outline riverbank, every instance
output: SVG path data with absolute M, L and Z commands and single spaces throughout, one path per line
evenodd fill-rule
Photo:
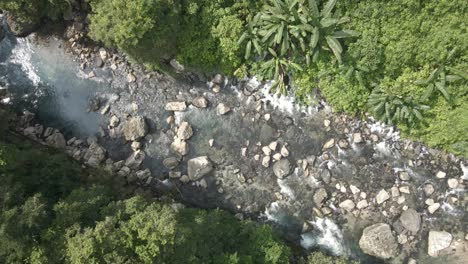
M 403 263 L 410 258 L 425 260 L 429 231 L 449 231 L 452 240 L 446 251 L 464 241 L 466 202 L 466 161 L 400 138 L 398 132 L 371 120 L 361 121 L 343 115 L 337 116 L 326 109 L 301 108 L 290 98 L 273 96 L 268 93 L 268 86 L 252 80 L 244 80 L 236 85 L 222 76 L 216 76 L 206 85 L 200 80 L 176 80 L 168 76 L 144 71 L 142 67 L 128 63 L 123 55 L 99 48 L 83 46 L 79 37 L 66 44 L 59 39 L 15 39 L 10 36 L 12 54 L 6 55 L 6 83 L 11 105 L 28 102 L 31 111 L 37 111 L 39 123 L 55 123 L 65 136 L 45 134 L 47 124 L 27 124 L 21 131 L 50 144 L 58 144 L 78 159 L 91 166 L 102 166 L 114 171 L 129 182 L 149 183 L 146 188 L 157 190 L 177 187 L 184 201 L 203 207 L 222 207 L 238 213 L 238 217 L 249 216 L 273 223 L 282 229 L 287 237 L 307 247 L 321 246 L 336 254 L 361 255 L 357 248 L 363 228 L 378 223 L 391 225 L 390 235 L 385 228 L 376 230 L 387 234 L 388 242 L 394 246 L 385 253 L 372 251 L 381 246 L 370 243 L 364 246 L 367 252 L 376 255 L 390 254 L 394 263 Z M 28 79 L 35 74 L 35 81 L 20 89 L 11 70 L 16 67 Z M 418 214 L 411 213 L 411 223 L 402 225 L 401 216 L 411 208 Z M 67 55 L 60 47 L 68 47 L 75 55 Z M 51 104 L 40 104 L 49 95 Z M 460 257 L 459 249 L 449 257 Z M 55 107 L 53 111 L 44 111 L 44 107 Z M 51 91 L 46 97 L 38 91 Z M 63 82 L 56 79 L 65 76 L 67 80 Z

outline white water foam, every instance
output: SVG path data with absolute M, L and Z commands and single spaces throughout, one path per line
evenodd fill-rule
M 36 87 L 41 81 L 40 77 L 37 75 L 36 70 L 31 61 L 32 55 L 34 52 L 28 39 L 24 38 L 18 38 L 17 40 L 18 44 L 14 48 L 12 51 L 12 54 L 10 58 L 10 62 L 15 64 L 19 64 L 28 77 Z
M 459 177 L 464 180 L 468 180 L 468 165 L 466 165 L 462 162 L 460 162 L 460 166 L 462 170 L 463 173 L 464 174 Z
M 294 192 L 291 187 L 286 184 L 286 180 L 284 180 L 278 179 L 277 182 L 280 188 L 280 192 L 285 195 L 289 197 L 291 199 L 295 199 L 295 195 Z
M 319 247 L 328 251 L 332 254 L 336 256 L 348 255 L 350 251 L 345 245 L 343 235 L 340 229 L 331 219 L 327 218 L 318 218 L 314 221 L 308 221 L 314 227 L 314 231 L 312 232 L 302 234 L 300 243 L 303 248 L 307 249 L 311 249 L 315 247 Z

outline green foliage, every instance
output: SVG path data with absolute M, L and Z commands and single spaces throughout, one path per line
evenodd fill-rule
M 306 261 L 302 261 L 302 263 L 307 264 L 357 264 L 360 262 L 348 260 L 346 258 L 340 257 L 331 257 L 324 254 L 320 252 L 313 252 L 307 259 Z
M 24 24 L 34 24 L 39 22 L 41 18 L 47 17 L 53 20 L 58 20 L 63 13 L 70 7 L 69 1 L 65 0 L 2 0 L 0 3 L 0 9 L 14 14 L 17 23 Z

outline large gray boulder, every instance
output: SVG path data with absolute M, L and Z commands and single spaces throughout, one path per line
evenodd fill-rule
M 86 163 L 91 166 L 96 168 L 97 167 L 103 162 L 106 156 L 106 150 L 97 143 L 93 141 L 83 157 Z
M 148 132 L 148 127 L 143 116 L 137 116 L 133 117 L 126 121 L 123 128 L 123 132 L 126 140 L 131 141 L 139 140 L 140 139 L 144 137 Z
M 276 176 L 277 177 L 281 179 L 289 175 L 291 168 L 289 160 L 285 159 L 283 159 L 281 160 L 276 162 L 273 166 L 273 171 Z
M 207 156 L 199 156 L 201 157 L 194 158 L 189 160 L 187 164 L 188 168 L 188 175 L 190 180 L 195 181 L 201 178 L 206 175 L 212 171 L 213 167 L 211 162 Z
M 46 138 L 46 142 L 47 144 L 56 148 L 65 148 L 66 146 L 66 141 L 63 135 L 59 132 L 56 132 Z
M 419 231 L 421 222 L 421 218 L 418 212 L 417 213 L 414 209 L 410 208 L 402 213 L 399 220 L 403 226 L 403 227 L 412 232 L 416 233 Z
M 436 257 L 439 255 L 440 251 L 449 247 L 452 241 L 452 236 L 450 233 L 443 231 L 436 231 L 432 230 L 429 232 L 428 245 L 428 255 L 433 256 L 431 257 Z
M 146 156 L 145 152 L 141 150 L 135 152 L 131 155 L 129 156 L 125 162 L 125 166 L 126 166 L 134 170 L 140 169 L 139 168 L 143 162 Z
M 359 241 L 359 245 L 363 252 L 369 255 L 384 259 L 389 259 L 397 256 L 399 252 L 398 245 L 397 241 L 392 232 L 389 225 L 384 223 L 378 223 L 373 225 L 372 225 L 365 228 L 361 237 Z

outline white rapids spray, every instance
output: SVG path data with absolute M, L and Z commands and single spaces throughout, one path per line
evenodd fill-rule
M 349 255 L 350 250 L 346 246 L 344 243 L 344 240 L 342 232 L 338 226 L 334 222 L 328 218 L 318 218 L 314 221 L 308 222 L 314 227 L 314 231 L 312 232 L 305 233 L 301 235 L 301 246 L 306 249 L 311 249 L 317 247 L 324 249 L 328 251 L 332 254 L 336 256 Z
M 34 55 L 34 50 L 32 49 L 31 44 L 27 38 L 18 38 L 17 40 L 18 44 L 14 48 L 12 51 L 12 54 L 10 58 L 10 62 L 16 64 L 21 65 L 22 70 L 26 73 L 31 82 L 36 86 L 41 82 L 41 78 L 39 76 L 36 72 L 36 68 L 33 65 L 31 60 L 33 53 Z

